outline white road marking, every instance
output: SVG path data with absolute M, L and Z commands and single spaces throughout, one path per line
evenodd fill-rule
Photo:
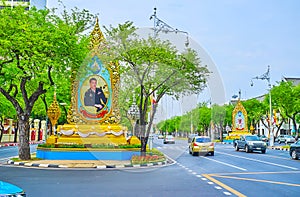
M 215 186 L 216 189 L 221 190 L 222 188 L 223 187 L 217 186 Z
M 230 164 L 223 162 L 213 159 L 207 157 L 201 156 L 202 158 L 216 162 L 230 167 L 238 169 L 244 171 L 248 171 L 245 169 L 240 167 Z
M 192 170 L 188 170 L 188 172 L 194 172 Z
M 196 175 L 196 177 L 201 178 L 203 176 L 199 175 Z
M 198 174 L 196 172 L 192 172 L 193 176 L 194 175 Z
M 208 184 L 213 185 L 211 184 L 215 184 L 212 182 L 208 182 Z
M 206 180 L 208 179 L 205 178 L 200 178 L 205 181 Z
M 233 195 L 231 193 L 227 192 L 223 192 L 224 194 L 228 196 Z
M 264 161 L 256 159 L 246 157 L 240 156 L 235 155 L 221 152 L 218 151 L 218 153 L 227 155 L 238 158 L 246 159 L 252 161 L 263 163 L 267 164 L 281 167 L 290 169 L 294 170 L 298 170 L 298 168 L 293 167 L 284 165 L 278 164 L 271 162 Z

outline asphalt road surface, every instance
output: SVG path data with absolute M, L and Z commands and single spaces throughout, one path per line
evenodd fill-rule
M 8 146 L 6 147 L 1 147 L 0 150 L 0 164 L 6 163 L 9 159 L 9 158 L 13 157 L 17 157 L 18 155 L 18 146 Z M 37 145 L 30 145 L 30 151 L 32 152 L 36 152 L 36 149 Z
M 163 152 L 175 161 L 174 164 L 164 167 L 133 169 L 106 170 L 88 169 L 49 169 L 3 166 L 0 167 L 0 180 L 10 182 L 23 188 L 29 197 L 66 196 L 268 196 L 299 196 L 300 192 L 300 162 L 291 160 L 287 151 L 267 150 L 267 154 L 255 153 L 236 152 L 231 145 L 227 145 L 217 144 L 215 150 L 215 156 L 197 157 L 191 156 L 188 152 L 188 143 L 184 140 L 177 140 L 175 144 L 168 144 L 164 145 L 161 140 L 154 140 L 154 146 Z M 0 158 L 4 152 L 3 148 L 0 148 Z

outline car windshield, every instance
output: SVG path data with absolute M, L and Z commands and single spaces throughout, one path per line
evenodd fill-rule
M 260 139 L 256 136 L 246 136 L 245 139 L 249 141 L 260 141 Z
M 211 141 L 210 138 L 196 138 L 196 142 L 201 143 L 210 142 Z
M 292 136 L 286 135 L 285 138 L 292 138 Z

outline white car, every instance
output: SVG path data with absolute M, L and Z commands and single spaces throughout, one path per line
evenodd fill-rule
M 277 138 L 277 140 L 279 144 L 282 143 L 288 144 L 289 143 L 294 143 L 296 141 L 295 138 L 289 135 L 279 135 Z
M 163 143 L 165 144 L 170 143 L 175 144 L 175 139 L 172 135 L 168 135 L 164 138 Z

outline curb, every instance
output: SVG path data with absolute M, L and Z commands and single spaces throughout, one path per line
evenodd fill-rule
M 19 143 L 3 143 L 5 144 L 0 144 L 0 147 L 17 146 L 19 145 Z M 36 144 L 40 144 L 45 142 L 40 141 L 36 142 L 37 141 L 33 141 L 28 143 L 31 145 Z
M 120 165 L 103 165 L 94 167 L 92 168 L 103 169 L 109 169 L 128 168 L 135 168 L 148 167 L 161 166 L 173 163 L 172 161 L 166 160 L 168 161 L 161 162 L 157 162 L 146 164 L 142 164 L 134 165 L 130 164 Z M 75 168 L 73 167 L 69 167 L 65 165 L 51 164 L 42 164 L 26 162 L 15 162 L 11 160 L 7 161 L 8 166 L 9 165 L 20 166 L 30 167 L 49 168 Z
M 287 148 L 275 147 L 268 147 L 269 149 L 278 150 L 284 151 L 288 151 L 291 149 Z

